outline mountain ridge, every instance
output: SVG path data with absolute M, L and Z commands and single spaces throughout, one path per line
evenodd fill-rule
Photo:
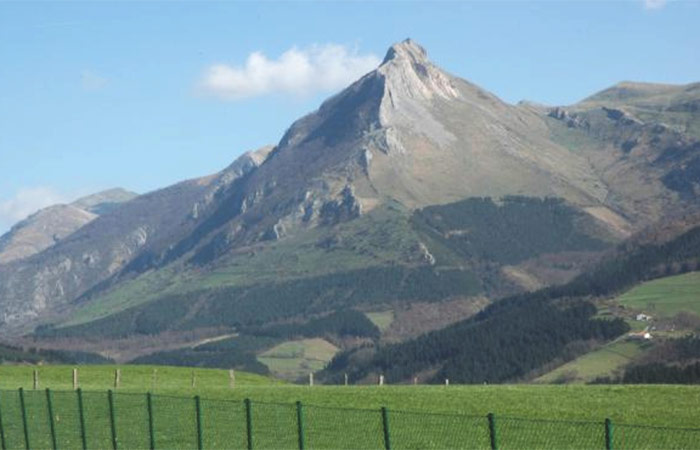
M 411 212 L 434 205 L 445 205 L 477 198 L 557 198 L 557 203 L 540 205 L 524 200 L 505 209 L 490 208 L 494 217 L 536 207 L 567 217 L 566 227 L 588 236 L 606 229 L 605 245 L 611 245 L 669 213 L 696 206 L 692 191 L 697 183 L 692 165 L 695 140 L 692 130 L 667 126 L 655 116 L 639 116 L 612 103 L 607 106 L 580 104 L 572 108 L 508 104 L 475 85 L 444 72 L 428 60 L 426 51 L 412 40 L 392 45 L 381 65 L 292 124 L 276 146 L 243 155 L 220 173 L 187 181 L 138 197 L 121 207 L 118 214 L 109 211 L 50 249 L 25 261 L 0 268 L 0 312 L 4 320 L 0 333 L 26 332 L 29 326 L 62 318 L 107 298 L 139 295 L 165 303 L 172 290 L 197 287 L 197 293 L 173 303 L 207 314 L 236 311 L 220 302 L 245 301 L 233 294 L 227 301 L 219 292 L 237 288 L 242 298 L 278 280 L 270 268 L 300 265 L 287 289 L 305 292 L 317 281 L 330 291 L 321 294 L 313 306 L 314 313 L 325 314 L 324 308 L 342 308 L 331 296 L 331 281 L 343 280 L 352 292 L 352 279 L 375 279 L 369 267 L 396 283 L 412 280 L 440 280 L 440 276 L 475 278 L 477 284 L 511 286 L 502 273 L 506 268 L 487 253 L 450 254 L 449 240 L 467 233 L 431 240 L 409 220 Z M 554 246 L 555 255 L 546 255 L 539 248 L 527 254 L 529 265 L 508 269 L 521 275 L 535 264 L 570 264 L 569 247 Z M 693 111 L 673 117 L 677 124 L 694 125 Z M 432 245 L 446 248 L 444 260 L 434 258 Z M 367 306 L 350 292 L 345 294 L 357 309 Z M 377 302 L 437 300 L 387 297 Z M 298 309 L 277 320 L 301 320 Z M 593 259 L 601 246 L 583 249 Z M 249 272 L 248 266 L 261 267 L 265 274 Z M 324 262 L 336 258 L 335 272 Z M 459 295 L 473 295 L 466 287 Z

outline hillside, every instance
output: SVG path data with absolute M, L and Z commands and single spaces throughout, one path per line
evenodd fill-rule
M 367 380 L 382 372 L 393 382 L 405 382 L 416 376 L 430 382 L 439 382 L 445 378 L 459 382 L 507 382 L 528 380 L 621 336 L 630 330 L 629 322 L 635 318 L 638 311 L 623 309 L 625 300 L 614 300 L 615 296 L 646 280 L 691 270 L 697 266 L 700 249 L 700 227 L 696 227 L 665 243 L 628 248 L 623 246 L 603 260 L 597 267 L 566 284 L 497 301 L 472 318 L 402 343 L 352 350 L 339 355 L 332 361 L 323 375 L 327 380 L 337 380 L 341 373 L 349 373 L 355 381 Z M 691 332 L 697 331 L 697 315 L 695 322 L 682 316 L 665 327 L 681 328 L 681 324 Z M 605 360 L 603 369 L 593 369 L 595 377 L 608 375 L 625 365 Z M 581 370 L 600 358 L 592 354 L 579 358 L 569 370 Z M 595 303 L 608 308 L 608 313 L 598 315 Z M 560 378 L 567 369 L 553 375 Z M 617 307 L 615 315 L 609 312 Z M 582 374 L 575 374 L 572 381 Z
M 278 144 L 245 154 L 218 174 L 182 182 L 138 197 L 103 214 L 54 245 L 30 257 L 0 266 L 0 333 L 16 339 L 35 330 L 36 345 L 103 352 L 122 361 L 169 352 L 181 352 L 195 364 L 213 364 L 212 356 L 189 351 L 201 340 L 285 325 L 300 327 L 283 337 L 287 342 L 299 338 L 310 323 L 343 311 L 392 313 L 394 319 L 383 335 L 342 337 L 326 329 L 306 338 L 323 338 L 343 350 L 369 342 L 401 341 L 473 316 L 494 300 L 571 281 L 624 239 L 660 220 L 696 209 L 692 159 L 697 144 L 692 107 L 676 115 L 676 110 L 696 97 L 694 86 L 655 89 L 643 103 L 642 95 L 602 94 L 569 107 L 547 108 L 526 104 L 510 105 L 494 95 L 435 66 L 420 45 L 408 39 L 391 47 L 381 65 L 291 125 Z M 551 311 L 547 302 L 540 304 L 543 319 L 575 321 L 578 335 L 565 336 L 552 354 L 583 338 L 607 339 L 621 330 L 619 324 L 601 324 L 583 299 L 566 311 Z M 272 346 L 246 353 L 247 365 Z M 522 312 L 536 328 L 535 310 Z

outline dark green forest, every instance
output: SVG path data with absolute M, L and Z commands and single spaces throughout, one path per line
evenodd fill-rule
M 341 353 L 333 360 L 322 376 L 334 381 L 344 372 L 348 372 L 356 381 L 372 373 L 383 373 L 393 382 L 405 381 L 416 373 L 431 371 L 435 373 L 428 381 L 439 383 L 446 378 L 463 383 L 503 382 L 519 380 L 543 365 L 555 360 L 569 360 L 577 356 L 571 351 L 573 342 L 588 340 L 606 341 L 627 332 L 629 328 L 621 319 L 605 320 L 594 319 L 595 308 L 589 299 L 617 294 L 644 280 L 695 269 L 700 255 L 700 227 L 696 227 L 668 242 L 658 245 L 629 246 L 621 247 L 592 271 L 582 275 L 565 285 L 551 287 L 531 293 L 520 294 L 495 302 L 474 317 L 445 328 L 406 342 L 372 349 L 372 356 L 367 358 L 368 348 Z
M 542 254 L 566 251 L 600 250 L 610 247 L 610 243 L 593 236 L 594 227 L 590 218 L 568 205 L 562 199 L 510 196 L 503 198 L 498 205 L 490 198 L 472 198 L 450 204 L 430 206 L 415 212 L 411 219 L 415 228 L 457 253 L 463 258 L 497 262 L 501 264 L 515 264 Z
M 428 266 L 410 267 L 398 266 L 376 267 L 315 277 L 254 286 L 217 289 L 163 298 L 89 323 L 63 328 L 44 326 L 37 328 L 36 335 L 44 337 L 78 337 L 83 336 L 124 337 L 136 334 L 152 335 L 168 330 L 185 330 L 201 327 L 223 326 L 232 328 L 257 327 L 277 321 L 295 318 L 303 319 L 336 310 L 345 310 L 351 307 L 386 303 L 396 301 L 437 301 L 457 295 L 472 296 L 481 292 L 480 283 L 471 272 L 457 269 L 436 269 Z M 192 304 L 203 303 L 194 314 L 190 314 Z

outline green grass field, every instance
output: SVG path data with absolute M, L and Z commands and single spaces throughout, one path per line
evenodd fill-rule
M 613 376 L 615 372 L 642 354 L 649 345 L 639 341 L 620 340 L 610 343 L 594 351 L 585 354 L 580 357 L 561 366 L 536 379 L 535 382 L 550 383 L 561 381 L 565 382 L 584 383 L 592 381 L 598 377 Z
M 637 286 L 619 297 L 617 301 L 626 307 L 640 310 L 652 315 L 667 317 L 672 316 L 679 312 L 684 311 L 700 314 L 700 272 L 692 272 L 684 274 L 650 281 Z
M 612 418 L 621 447 L 647 448 L 700 447 L 700 431 L 661 431 L 657 429 L 623 426 L 629 424 L 663 427 L 695 427 L 699 420 L 700 386 L 475 385 L 469 386 L 303 386 L 280 383 L 261 376 L 237 373 L 235 388 L 229 388 L 227 370 L 196 369 L 196 388 L 191 387 L 192 369 L 157 367 L 157 383 L 152 401 L 154 432 L 157 448 L 196 448 L 195 394 L 202 397 L 204 448 L 245 447 L 245 412 L 242 399 L 251 398 L 255 448 L 293 448 L 297 446 L 295 400 L 303 401 L 308 446 L 319 448 L 378 448 L 382 446 L 380 406 L 388 407 L 394 448 L 439 448 L 465 446 L 488 447 L 487 412 L 496 413 L 502 448 L 542 448 L 603 447 L 603 418 Z M 9 448 L 22 447 L 23 442 L 19 397 L 15 388 L 24 387 L 32 448 L 51 447 L 45 392 L 31 390 L 33 366 L 0 366 L 0 406 Z M 148 413 L 145 391 L 152 390 L 153 366 L 122 366 L 122 386 L 115 395 L 116 424 L 121 448 L 148 448 Z M 106 390 L 112 387 L 114 366 L 79 367 L 85 413 L 88 448 L 110 447 L 109 414 Z M 40 386 L 64 391 L 54 393 L 54 415 L 61 448 L 80 448 L 80 427 L 76 393 L 71 392 L 71 366 L 39 366 Z
M 394 313 L 391 309 L 386 311 L 374 312 L 369 312 L 365 313 L 368 319 L 382 332 L 386 330 L 391 324 L 394 320 Z
M 338 348 L 325 340 L 320 338 L 314 338 L 291 341 L 282 343 L 266 351 L 259 356 L 258 360 L 269 368 L 272 373 L 283 378 L 294 380 L 311 372 L 322 370 L 338 351 Z

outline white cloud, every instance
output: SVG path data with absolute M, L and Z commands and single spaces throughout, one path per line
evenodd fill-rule
M 9 227 L 32 214 L 42 208 L 60 203 L 64 203 L 68 200 L 61 194 L 49 187 L 40 186 L 19 189 L 14 196 L 6 200 L 0 200 L 0 231 Z
M 668 0 L 644 0 L 644 7 L 649 10 L 660 9 L 664 7 L 668 2 Z
M 270 59 L 261 52 L 251 53 L 243 66 L 233 66 L 225 64 L 216 64 L 207 68 L 200 81 L 199 87 L 204 93 L 225 100 L 234 100 L 276 93 L 299 95 L 306 95 L 311 93 L 332 91 L 344 87 L 378 66 L 381 61 L 376 55 L 371 54 L 359 55 L 356 49 L 349 49 L 345 46 L 336 44 L 324 44 L 301 49 L 294 47 L 286 51 L 277 59 Z
M 104 88 L 108 84 L 108 79 L 102 76 L 91 71 L 85 71 L 81 72 L 81 85 L 83 90 L 91 92 L 98 91 Z

